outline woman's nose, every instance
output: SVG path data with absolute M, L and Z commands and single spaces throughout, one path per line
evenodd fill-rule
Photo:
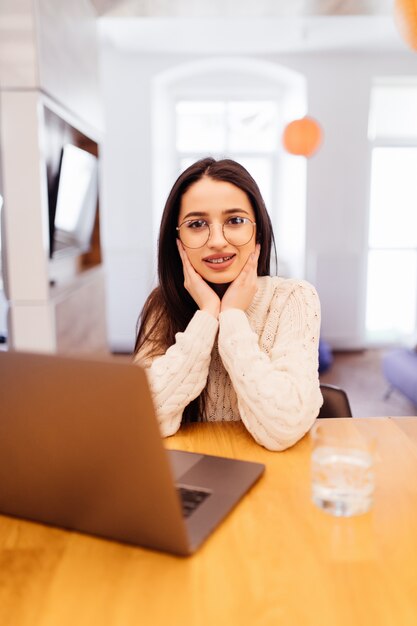
M 223 231 L 223 225 L 220 223 L 214 223 L 210 225 L 210 234 L 208 244 L 214 247 L 223 246 L 227 245 L 227 241 L 224 236 Z

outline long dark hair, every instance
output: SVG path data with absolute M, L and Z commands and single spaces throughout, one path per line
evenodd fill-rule
M 217 181 L 229 182 L 244 191 L 248 197 L 255 215 L 256 227 L 256 239 L 261 246 L 257 272 L 259 276 L 266 276 L 270 274 L 271 253 L 273 248 L 276 263 L 276 250 L 271 221 L 257 184 L 247 170 L 240 164 L 230 159 L 216 160 L 210 156 L 198 161 L 186 169 L 178 178 L 172 188 L 167 200 L 162 217 L 158 245 L 158 270 L 159 286 L 150 294 L 139 317 L 135 353 L 144 348 L 145 356 L 151 357 L 164 354 L 175 341 L 175 333 L 184 331 L 198 307 L 184 286 L 184 278 L 182 264 L 176 244 L 176 230 L 182 197 L 191 186 L 205 176 Z M 200 416 L 204 414 L 206 399 L 206 389 L 184 409 L 183 421 L 198 421 Z

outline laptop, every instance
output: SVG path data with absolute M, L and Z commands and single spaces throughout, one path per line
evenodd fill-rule
M 201 454 L 165 449 L 160 433 L 145 372 L 141 367 L 123 359 L 98 359 L 18 352 L 0 352 L 0 513 L 69 529 L 127 543 L 180 555 L 192 554 L 260 477 L 265 469 L 263 464 Z

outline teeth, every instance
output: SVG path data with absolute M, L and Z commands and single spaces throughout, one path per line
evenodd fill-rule
M 213 259 L 208 260 L 207 262 L 216 264 L 221 263 L 227 261 L 233 257 L 229 256 L 228 257 L 224 257 Z

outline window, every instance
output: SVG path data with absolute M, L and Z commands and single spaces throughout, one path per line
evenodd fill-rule
M 417 126 L 415 112 L 417 105 L 417 86 L 393 84 L 375 87 L 371 98 L 370 136 L 373 143 L 372 152 L 370 208 L 368 252 L 367 299 L 366 326 L 367 336 L 371 342 L 385 342 L 403 341 L 415 333 L 417 318 L 417 186 L 415 182 L 417 175 Z
M 218 158 L 228 157 L 240 162 L 251 174 L 258 184 L 267 206 L 270 210 L 274 202 L 272 181 L 274 171 L 278 171 L 277 160 L 279 136 L 278 107 L 276 102 L 268 100 L 257 101 L 253 100 L 210 100 L 206 101 L 182 100 L 176 103 L 176 149 L 178 161 L 178 170 L 182 171 L 198 159 L 209 155 Z

